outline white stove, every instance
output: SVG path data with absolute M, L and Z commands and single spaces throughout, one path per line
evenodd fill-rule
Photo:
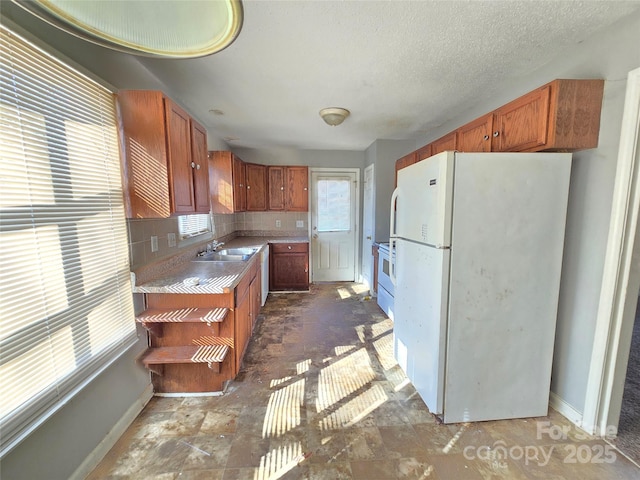
M 377 302 L 380 307 L 387 315 L 390 319 L 394 320 L 394 287 L 389 276 L 391 267 L 389 243 L 379 243 L 378 272 Z M 395 259 L 395 251 L 392 253 Z

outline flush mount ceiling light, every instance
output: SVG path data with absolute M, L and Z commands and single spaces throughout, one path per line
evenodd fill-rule
M 335 107 L 331 107 L 320 110 L 319 114 L 328 125 L 332 126 L 336 126 L 341 124 L 350 114 L 349 110 L 343 108 Z
M 243 8 L 240 0 L 169 0 L 158 2 L 143 0 L 111 1 L 65 0 L 12 0 L 18 5 L 46 22 L 82 39 L 113 49 L 131 54 L 171 58 L 195 58 L 216 53 L 231 44 L 239 34 L 243 20 Z

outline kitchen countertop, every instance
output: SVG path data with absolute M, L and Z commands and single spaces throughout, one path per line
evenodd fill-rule
M 222 249 L 227 248 L 259 248 L 258 252 L 249 260 L 241 262 L 220 262 L 198 261 L 194 259 L 185 263 L 156 279 L 133 287 L 133 293 L 171 293 L 194 294 L 222 294 L 231 292 L 249 269 L 255 258 L 259 258 L 263 248 L 269 243 L 309 243 L 309 236 L 297 236 L 295 237 L 237 237 L 223 245 Z M 195 277 L 199 279 L 199 285 L 186 285 L 183 280 Z

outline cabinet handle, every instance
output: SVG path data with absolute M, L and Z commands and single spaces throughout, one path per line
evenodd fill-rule
M 198 170 L 201 168 L 200 164 L 197 164 L 196 167 L 197 171 Z
M 489 135 L 484 135 L 483 140 L 485 141 L 489 140 L 490 136 L 489 138 Z
M 493 133 L 493 137 L 498 137 L 499 135 L 499 131 L 494 131 Z
M 191 167 L 194 168 L 195 168 L 195 162 L 191 162 Z
M 307 187 L 304 187 L 304 191 L 307 191 L 308 190 Z
M 248 184 L 246 188 L 249 189 L 250 189 L 250 187 Z
M 293 248 L 290 246 L 286 247 L 290 250 Z

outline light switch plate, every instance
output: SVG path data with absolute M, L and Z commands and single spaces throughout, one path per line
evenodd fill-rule
M 152 252 L 156 252 L 158 249 L 158 237 L 156 236 L 151 236 L 151 250 Z
M 296 227 L 299 228 L 304 228 L 304 221 L 302 220 L 297 220 L 296 223 Z
M 276 220 L 275 222 L 275 226 L 278 228 L 281 227 L 281 220 Z
M 168 246 L 171 247 L 175 247 L 176 245 L 176 237 L 175 233 L 169 233 L 167 234 Z

